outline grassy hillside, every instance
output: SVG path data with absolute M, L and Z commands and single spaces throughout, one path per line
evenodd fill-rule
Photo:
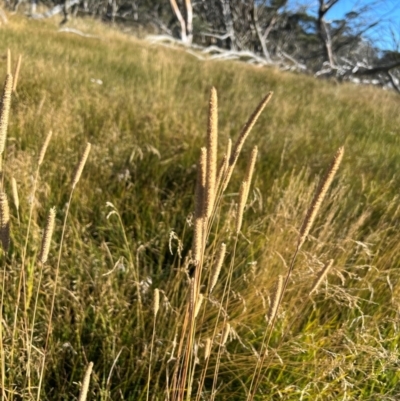
M 245 144 L 229 186 L 219 200 L 202 257 L 203 276 L 199 292 L 205 295 L 193 334 L 194 348 L 185 389 L 192 388 L 190 399 L 247 399 L 265 333 L 272 333 L 255 400 L 395 400 L 400 398 L 399 349 L 399 271 L 400 97 L 376 88 L 324 82 L 310 77 L 231 62 L 203 62 L 182 51 L 152 46 L 92 21 L 72 21 L 72 26 L 98 37 L 88 38 L 58 32 L 57 21 L 30 21 L 14 16 L 8 25 L 0 27 L 0 72 L 6 77 L 6 49 L 24 56 L 17 91 L 13 97 L 4 163 L 4 190 L 12 201 L 11 178 L 16 178 L 20 198 L 19 223 L 15 206 L 11 204 L 11 244 L 8 254 L 2 254 L 2 355 L 1 384 L 3 400 L 77 400 L 84 371 L 91 360 L 94 364 L 88 400 L 146 400 L 147 388 L 152 400 L 174 399 L 173 374 L 181 362 L 177 357 L 186 315 L 191 281 L 196 269 L 189 261 L 193 232 L 194 193 L 200 149 L 206 142 L 210 86 L 217 87 L 219 108 L 219 159 L 223 157 L 229 138 L 235 142 L 244 123 L 268 91 L 275 92 Z M 345 145 L 344 160 L 307 239 L 299 253 L 274 324 L 269 326 L 265 317 L 273 304 L 275 283 L 279 275 L 285 276 L 296 247 L 299 230 L 316 188 L 338 147 Z M 258 157 L 240 235 L 234 233 L 240 189 L 252 147 L 258 145 Z M 49 259 L 42 269 L 39 260 L 42 233 L 50 207 L 56 207 L 56 221 Z M 226 244 L 227 255 L 216 289 L 209 295 L 209 279 L 222 242 Z M 74 169 L 88 141 L 93 145 L 82 175 L 69 203 Z M 50 129 L 54 133 L 40 169 L 37 190 L 32 195 L 39 151 Z M 308 295 L 317 274 L 332 259 L 333 265 L 316 293 Z M 154 327 L 153 302 L 155 288 L 159 290 L 161 300 Z M 210 358 L 204 359 L 204 346 L 216 332 Z M 224 347 L 219 347 L 227 322 L 231 325 Z M 60 249 L 63 222 L 68 210 L 65 235 Z M 232 280 L 231 291 L 224 291 L 224 284 Z M 213 375 L 217 366 L 218 372 L 213 394 Z M 50 315 L 54 287 L 55 309 Z

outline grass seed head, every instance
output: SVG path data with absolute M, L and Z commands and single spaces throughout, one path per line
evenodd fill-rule
M 14 177 L 11 178 L 12 189 L 13 201 L 15 206 L 18 212 L 19 208 L 19 197 L 18 192 L 17 183 Z
M 215 88 L 212 88 L 210 93 L 209 112 L 209 117 L 207 137 L 207 152 L 206 193 L 206 201 L 205 205 L 207 218 L 210 218 L 214 205 L 216 188 L 217 162 L 218 132 L 218 112 L 217 93 Z
M 239 196 L 239 200 L 237 209 L 236 222 L 236 226 L 235 230 L 237 235 L 240 232 L 242 224 L 244 210 L 247 199 L 248 189 L 249 185 L 247 181 L 243 181 L 240 188 Z
M 50 210 L 47 220 L 45 229 L 43 233 L 42 239 L 41 250 L 40 248 L 39 259 L 40 263 L 45 264 L 47 261 L 51 243 L 52 236 L 54 231 L 55 221 L 56 210 L 53 206 Z
M 154 317 L 156 317 L 159 310 L 160 303 L 160 299 L 159 290 L 157 289 L 155 289 L 154 292 L 153 309 Z
M 300 249 L 304 243 L 307 236 L 308 235 L 317 215 L 323 200 L 328 190 L 339 167 L 343 157 L 344 151 L 344 147 L 340 147 L 336 153 L 332 162 L 323 179 L 322 179 L 309 208 L 300 230 L 297 248 Z
M 217 257 L 216 263 L 213 270 L 210 282 L 210 288 L 209 292 L 211 293 L 215 286 L 218 280 L 219 275 L 223 264 L 226 252 L 226 244 L 222 242 L 221 247 L 219 253 Z
M 10 219 L 9 206 L 7 196 L 4 192 L 0 192 L 0 240 L 3 249 L 6 253 L 8 251 L 10 242 Z
M 321 270 L 318 274 L 315 280 L 311 290 L 310 289 L 309 295 L 310 295 L 318 289 L 320 285 L 323 281 L 327 275 L 333 264 L 334 260 L 332 258 Z
M 52 137 L 52 131 L 50 131 L 46 137 L 39 154 L 38 161 L 38 165 L 40 166 L 43 162 L 48 146 L 50 141 Z
M 275 286 L 275 289 L 270 308 L 268 316 L 268 320 L 269 324 L 271 324 L 275 318 L 276 314 L 277 314 L 280 302 L 282 296 L 283 284 L 283 278 L 280 274 L 279 276 Z
M 11 103 L 12 83 L 13 79 L 11 74 L 7 74 L 3 90 L 1 106 L 0 111 L 0 156 L 4 152 L 7 134 L 8 125 L 10 108 Z
M 91 144 L 89 143 L 87 143 L 87 145 L 83 154 L 79 162 L 75 171 L 74 177 L 72 183 L 72 188 L 76 188 L 75 187 L 79 181 L 84 167 L 85 165 L 91 149 Z
M 78 401 L 86 401 L 89 387 L 90 381 L 90 377 L 92 372 L 93 366 L 93 362 L 90 362 L 85 373 L 82 385 L 81 391 L 79 396 Z

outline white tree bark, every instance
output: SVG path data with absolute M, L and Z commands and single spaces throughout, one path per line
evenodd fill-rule
M 180 24 L 181 28 L 181 39 L 183 43 L 187 43 L 188 41 L 186 26 L 186 23 L 182 15 L 176 2 L 176 0 L 170 0 L 171 6 Z

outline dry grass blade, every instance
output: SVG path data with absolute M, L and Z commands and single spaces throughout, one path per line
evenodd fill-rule
M 86 401 L 89 387 L 90 381 L 90 377 L 92 372 L 93 366 L 93 362 L 90 362 L 85 373 L 82 385 L 81 391 L 79 396 L 78 401 Z
M 300 231 L 297 248 L 300 249 L 304 242 L 310 230 L 317 215 L 323 200 L 328 190 L 339 167 L 343 157 L 344 151 L 344 147 L 340 147 L 336 153 L 332 162 L 325 176 L 322 180 L 315 194 L 307 213 L 301 228 Z
M 42 239 L 41 250 L 40 248 L 39 259 L 40 263 L 45 264 L 47 261 L 50 248 L 51 241 L 54 229 L 55 221 L 56 210 L 53 206 L 50 210 L 47 220 L 45 229 L 43 233 Z
M 6 141 L 10 109 L 11 101 L 12 85 L 13 79 L 11 74 L 7 74 L 6 79 L 4 85 L 1 104 L 0 115 L 0 155 L 3 154 L 5 146 Z
M 212 88 L 210 93 L 209 112 L 209 117 L 207 137 L 207 164 L 206 181 L 206 201 L 205 206 L 207 219 L 211 216 L 214 204 L 216 187 L 217 163 L 218 132 L 218 112 L 217 93 L 215 88 Z
M 85 165 L 91 149 L 91 144 L 89 143 L 87 143 L 87 145 L 83 154 L 81 158 L 75 171 L 74 177 L 72 183 L 72 188 L 76 188 L 75 187 L 79 181 L 84 167 Z
M 6 253 L 8 251 L 10 242 L 10 217 L 8 200 L 6 195 L 4 192 L 0 192 L 0 240 L 3 249 Z
M 320 285 L 327 275 L 333 264 L 334 260 L 332 258 L 321 270 L 316 278 L 311 290 L 310 289 L 309 295 L 310 295 L 318 289 Z
M 19 55 L 16 67 L 14 73 L 13 91 L 14 92 L 16 91 L 18 82 L 21 65 L 22 57 L 22 55 Z

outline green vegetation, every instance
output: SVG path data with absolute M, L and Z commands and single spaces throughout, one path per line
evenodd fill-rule
M 211 85 L 218 89 L 219 115 L 219 159 L 223 156 L 229 136 L 235 142 L 244 123 L 268 91 L 275 92 L 246 142 L 227 191 L 221 196 L 203 258 L 204 277 L 200 291 L 204 294 L 194 338 L 199 361 L 189 373 L 195 400 L 204 366 L 204 345 L 212 333 L 226 281 L 233 280 L 228 312 L 231 329 L 221 355 L 215 398 L 245 400 L 254 373 L 278 274 L 285 276 L 296 246 L 299 230 L 321 176 L 339 146 L 346 146 L 343 162 L 307 239 L 299 253 L 273 329 L 257 399 L 272 400 L 395 400 L 400 398 L 399 349 L 400 265 L 399 226 L 400 217 L 399 96 L 379 89 L 326 82 L 304 76 L 236 63 L 201 61 L 180 50 L 153 47 L 91 21 L 73 21 L 73 26 L 100 37 L 88 38 L 57 32 L 56 22 L 28 21 L 15 16 L 0 31 L 1 54 L 24 55 L 17 92 L 13 97 L 4 164 L 4 188 L 11 202 L 11 177 L 16 177 L 20 201 L 20 224 L 11 203 L 11 244 L 8 254 L 1 255 L 3 305 L 1 334 L 4 359 L 2 400 L 37 400 L 61 237 L 75 167 L 88 141 L 93 147 L 69 206 L 53 315 L 40 400 L 76 400 L 88 362 L 94 362 L 88 400 L 145 400 L 151 351 L 150 400 L 164 400 L 171 385 L 193 269 L 186 259 L 192 245 L 194 194 L 200 148 L 206 144 L 208 101 Z M 240 235 L 234 233 L 239 189 L 253 145 L 258 145 L 258 158 Z M 49 256 L 40 284 L 39 254 L 42 232 L 51 206 L 56 208 L 56 224 Z M 35 200 L 14 342 L 12 332 L 31 201 Z M 222 242 L 226 243 L 227 258 L 214 291 L 208 296 L 209 275 Z M 210 400 L 220 338 L 216 336 L 200 398 Z M 41 168 L 35 197 L 31 196 L 39 151 L 50 129 L 54 133 Z M 327 278 L 313 295 L 308 295 L 317 274 L 333 258 Z M 160 305 L 153 334 L 153 290 L 160 290 Z M 36 290 L 40 289 L 29 363 L 28 357 Z M 224 331 L 223 318 L 217 326 L 217 335 Z M 6 61 L 0 66 L 5 75 Z

